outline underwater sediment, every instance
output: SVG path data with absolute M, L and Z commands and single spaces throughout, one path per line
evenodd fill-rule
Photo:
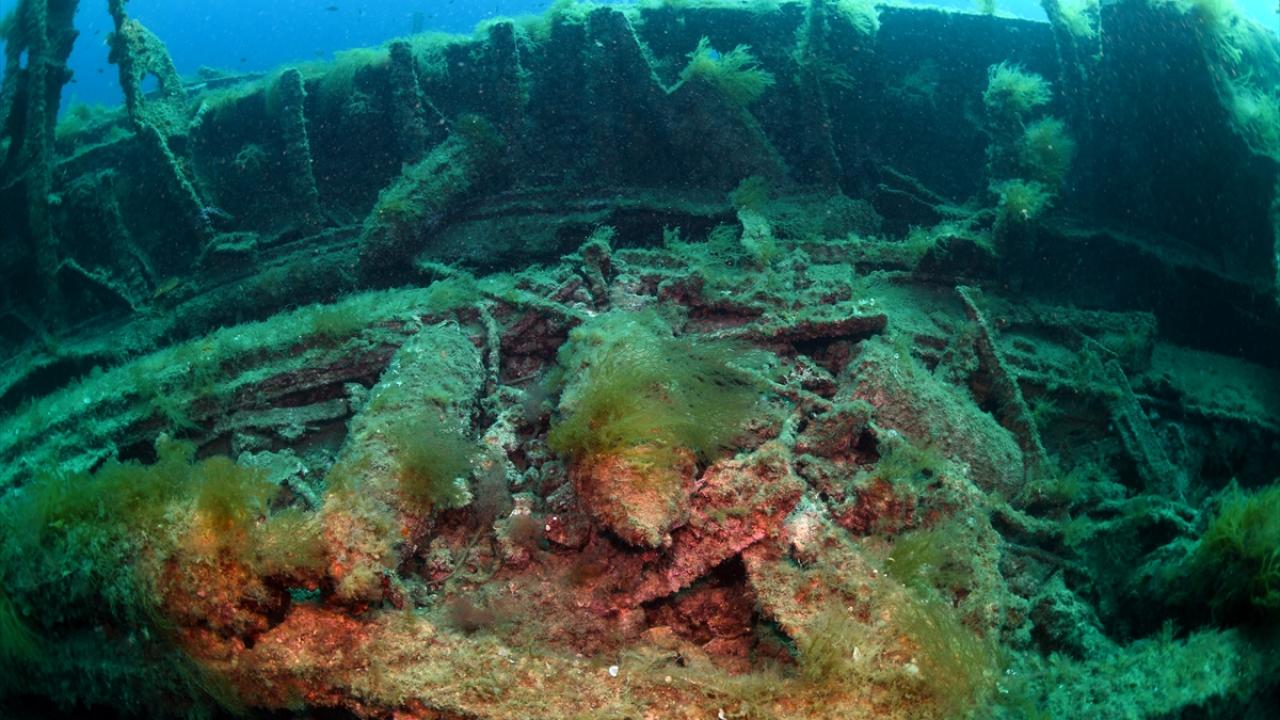
M 1051 22 L 854 2 L 560 4 L 542 17 L 488 22 L 470 36 L 421 34 L 259 76 L 177 73 L 162 42 L 114 0 L 112 52 L 127 103 L 117 110 L 59 109 L 77 2 L 25 0 L 5 27 L 7 63 L 0 94 L 0 701 L 7 717 L 257 715 L 381 718 L 1262 718 L 1277 702 L 1276 612 L 1280 604 L 1280 185 L 1277 39 L 1220 6 L 1126 0 L 1100 6 L 1045 6 Z

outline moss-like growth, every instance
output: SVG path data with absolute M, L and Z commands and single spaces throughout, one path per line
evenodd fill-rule
M 861 34 L 865 36 L 873 36 L 878 32 L 880 25 L 878 10 L 874 0 L 836 0 L 836 9 L 839 14 L 849 21 L 852 26 Z
M 996 220 L 994 235 L 999 251 L 1016 266 L 1018 254 L 1030 253 L 1034 237 L 1034 222 L 1050 205 L 1068 173 L 1075 153 L 1076 145 L 1063 121 L 1053 117 L 1030 118 L 1038 109 L 1050 102 L 1052 95 L 1049 83 L 1038 74 L 1027 72 L 1019 66 L 1005 62 L 989 67 L 988 86 L 983 96 L 990 142 L 987 152 L 987 168 L 991 192 L 996 197 Z
M 185 548 L 199 552 L 234 548 L 237 554 L 247 551 L 248 536 L 259 520 L 269 514 L 268 507 L 279 487 L 267 480 L 263 471 L 242 466 L 222 455 L 195 461 L 193 444 L 162 439 L 157 445 L 158 461 L 151 465 L 111 460 L 94 474 L 44 479 L 31 489 L 29 512 L 47 528 L 45 536 L 65 534 L 81 527 L 102 536 L 104 542 L 132 544 L 145 537 L 153 550 L 163 555 L 178 550 L 182 516 L 217 538 Z
M 775 82 L 774 76 L 758 66 L 758 62 L 747 45 L 739 45 L 729 52 L 721 54 L 711 46 L 708 38 L 703 36 L 694 51 L 689 54 L 689 62 L 680 75 L 681 84 L 699 80 L 706 82 L 718 89 L 735 104 L 746 106 L 758 100 Z
M 1043 184 L 1039 182 L 1019 179 L 1012 179 L 991 184 L 991 191 L 998 197 L 997 214 L 997 227 L 1029 223 L 1039 217 L 1051 204 L 1052 196 Z
M 983 96 L 984 104 L 989 116 L 1003 122 L 1018 122 L 1033 110 L 1048 103 L 1052 97 L 1050 85 L 1043 77 L 1038 74 L 1025 71 L 1020 65 L 1003 62 L 988 68 L 988 85 Z
M 305 314 L 305 321 L 309 327 L 311 334 L 329 340 L 338 340 L 347 338 L 356 334 L 366 325 L 365 317 L 360 313 L 359 309 L 348 304 L 331 304 L 329 305 L 316 305 Z
M 1280 159 L 1280 99 L 1275 90 L 1265 91 L 1254 87 L 1243 81 L 1230 81 L 1225 84 L 1230 92 L 1228 106 L 1235 126 L 1253 151 Z
M 42 530 L 39 536 L 46 539 L 80 528 L 92 528 L 111 535 L 149 534 L 164 526 L 167 509 L 187 490 L 186 480 L 194 457 L 194 445 L 162 439 L 157 444 L 157 462 L 149 466 L 110 460 L 94 474 L 52 475 L 41 478 L 25 490 L 24 505 L 17 511 L 20 516 Z
M 106 605 L 123 622 L 136 626 L 156 625 L 161 615 L 186 604 L 184 584 L 214 568 L 231 582 L 243 583 L 246 593 L 261 585 L 251 574 L 299 576 L 323 567 L 316 531 L 299 511 L 270 512 L 269 505 L 279 489 L 261 470 L 244 467 L 221 455 L 196 461 L 192 444 L 161 439 L 157 444 L 157 461 L 151 465 L 111 460 L 95 473 L 44 477 L 27 486 L 3 519 L 15 532 L 28 531 L 23 548 L 45 572 L 65 579 L 58 598 L 48 598 L 53 616 L 75 614 L 77 605 Z M 172 570 L 180 566 L 189 570 L 188 575 Z
M 469 142 L 471 135 L 460 134 L 436 149 L 429 157 L 414 165 L 405 167 L 401 180 L 388 186 L 382 193 L 370 217 L 398 228 L 424 222 L 442 211 L 449 192 L 457 188 L 465 188 L 472 182 L 474 170 L 469 162 L 471 149 Z M 495 139 L 489 145 L 496 146 Z M 476 119 L 480 124 L 485 121 Z
M 1264 611 L 1273 615 L 1280 609 L 1280 482 L 1250 494 L 1233 485 L 1220 496 L 1218 510 L 1210 521 L 1192 559 L 1192 572 L 1200 581 L 1202 590 L 1219 613 L 1231 615 L 1249 611 Z
M 369 69 L 383 69 L 389 64 L 389 53 L 383 48 L 355 48 L 335 53 L 333 62 L 306 68 L 308 74 L 317 73 L 320 77 L 316 87 L 316 103 L 326 117 L 340 117 L 348 113 L 362 101 L 357 92 L 357 75 Z M 270 82 L 267 87 L 274 87 L 278 83 Z
M 948 596 L 957 588 L 966 589 L 973 582 L 972 571 L 963 561 L 973 552 L 969 546 L 973 535 L 965 532 L 964 524 L 949 521 L 937 527 L 913 530 L 894 539 L 884 570 L 898 582 L 919 591 L 937 591 Z
M 1239 20 L 1240 12 L 1234 0 L 1169 0 L 1169 4 L 1193 19 L 1202 30 L 1213 39 L 1227 36 L 1231 31 L 1233 25 Z
M 885 479 L 896 482 L 914 482 L 918 480 L 929 480 L 937 475 L 946 464 L 946 457 L 935 444 L 915 444 L 898 435 L 892 439 L 881 443 L 879 449 L 881 455 L 876 466 L 876 474 Z
M 654 313 L 615 312 L 602 315 L 574 330 L 559 359 L 564 372 L 577 375 L 574 385 L 566 392 L 560 404 L 560 415 L 550 431 L 549 441 L 552 449 L 577 459 L 620 453 L 643 446 L 649 450 L 637 456 L 647 462 L 672 463 L 681 449 L 689 451 L 706 460 L 723 448 L 741 428 L 760 398 L 761 385 L 753 376 L 728 364 L 736 349 L 729 344 L 674 337 L 666 324 Z
M 39 655 L 39 639 L 20 615 L 12 601 L 0 585 L 0 669 L 7 674 L 11 668 L 35 661 Z M 4 687 L 4 682 L 0 680 L 0 687 Z
M 76 150 L 75 143 L 86 139 L 79 137 L 92 129 L 110 122 L 117 116 L 116 110 L 100 104 L 87 104 L 73 101 L 59 119 L 55 132 L 55 136 L 59 152 L 65 155 L 73 154 Z M 120 131 L 113 137 L 124 137 L 124 132 Z
M 249 565 L 258 575 L 266 577 L 295 577 L 308 571 L 318 571 L 324 568 L 326 560 L 321 528 L 314 514 L 295 508 L 289 508 L 272 513 L 266 524 L 257 525 L 251 538 L 246 559 Z
M 1028 482 L 1021 492 L 1021 502 L 1047 508 L 1069 508 L 1106 499 L 1117 499 L 1124 496 L 1125 491 L 1115 476 L 1115 470 L 1107 463 L 1095 459 L 1079 461 L 1067 468 L 1063 468 L 1055 458 L 1048 472 Z M 1057 412 L 1051 409 L 1046 410 L 1046 401 L 1041 397 L 1032 407 L 1033 417 L 1037 417 L 1037 427 L 1047 426 L 1037 416 L 1037 412 Z
M 934 529 L 925 529 L 905 533 L 894 540 L 886 566 L 887 574 L 905 586 L 936 587 L 939 574 L 947 568 L 952 555 L 956 550 L 954 539 L 945 532 Z
M 472 498 L 467 483 L 475 447 L 463 434 L 429 419 L 423 422 L 393 429 L 391 435 L 396 454 L 396 469 L 401 491 L 406 500 L 423 510 L 457 508 L 469 504 Z
M 196 512 L 215 528 L 227 532 L 237 532 L 247 530 L 251 523 L 268 513 L 268 505 L 280 488 L 267 480 L 265 472 L 240 466 L 226 456 L 215 456 L 192 465 L 187 481 L 193 485 Z
M 758 175 L 745 177 L 730 194 L 729 199 L 734 208 L 740 210 L 751 210 L 757 212 L 763 212 L 770 199 L 770 189 L 768 180 Z
M 871 662 L 879 652 L 881 641 L 872 628 L 854 617 L 851 610 L 839 604 L 832 604 L 822 609 L 810 619 L 796 640 L 797 660 L 800 677 L 810 686 L 821 686 L 848 682 L 859 675 L 868 676 Z
M 477 303 L 483 299 L 480 285 L 473 276 L 465 272 L 457 272 L 451 276 L 443 278 L 432 283 L 426 292 L 426 304 L 432 311 L 442 313 L 451 311 Z
M 991 698 L 1003 660 L 997 641 L 965 625 L 953 599 L 975 594 L 972 558 L 974 538 L 963 521 L 952 519 L 936 527 L 904 533 L 895 540 L 885 566 L 888 575 L 908 590 L 893 603 L 895 629 L 913 646 L 915 670 L 922 687 L 945 717 L 968 717 L 967 713 L 983 706 Z
M 1017 151 L 1020 162 L 1030 178 L 1052 187 L 1060 185 L 1068 172 L 1075 154 L 1076 144 L 1068 132 L 1064 122 L 1054 117 L 1045 117 L 1029 123 L 1018 142 Z
M 560 355 L 561 371 L 573 378 L 563 394 L 548 440 L 552 449 L 571 459 L 570 475 L 577 495 L 590 514 L 628 543 L 655 548 L 667 542 L 669 530 L 687 517 L 696 457 L 709 462 L 739 431 L 754 408 L 761 388 L 752 375 L 729 365 L 726 360 L 738 351 L 733 345 L 674 337 L 668 325 L 654 312 L 612 312 L 600 316 L 574 330 Z
M 895 627 L 915 647 L 915 656 L 911 667 L 922 687 L 943 717 L 966 717 L 975 710 L 988 706 L 995 692 L 1003 661 L 998 645 L 993 639 L 985 638 L 963 624 L 955 610 L 941 600 L 911 597 L 895 609 L 893 620 Z
M 742 248 L 754 267 L 761 269 L 767 268 L 782 255 L 782 251 L 773 232 L 772 227 L 762 215 L 756 211 L 744 209 L 739 211 L 738 216 L 742 229 L 740 240 Z
M 1100 0 L 1073 0 L 1060 3 L 1060 12 L 1058 17 L 1063 27 L 1077 39 L 1093 39 L 1097 37 L 1100 20 Z

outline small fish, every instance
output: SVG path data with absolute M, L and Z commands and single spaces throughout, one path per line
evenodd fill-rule
M 332 4 L 325 7 L 325 10 L 329 12 L 336 12 L 340 10 L 339 6 L 335 4 Z

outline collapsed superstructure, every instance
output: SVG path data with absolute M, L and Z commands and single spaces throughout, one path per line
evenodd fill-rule
M 420 35 L 251 78 L 209 70 L 181 79 L 161 42 L 114 0 L 111 54 L 126 94 L 124 109 L 58 111 L 76 3 L 27 0 L 9 22 L 0 109 L 0 298 L 3 520 L 0 603 L 6 695 L 15 705 L 104 706 L 141 714 L 336 708 L 360 717 L 473 718 L 560 717 L 1164 717 L 1197 708 L 1231 718 L 1275 700 L 1274 608 L 1280 585 L 1267 558 L 1266 486 L 1280 465 L 1279 297 L 1275 40 L 1229 12 L 1133 0 L 1085 9 L 1046 4 L 1051 23 L 829 0 L 751 4 L 559 5 L 544 17 L 490 22 L 468 37 Z

